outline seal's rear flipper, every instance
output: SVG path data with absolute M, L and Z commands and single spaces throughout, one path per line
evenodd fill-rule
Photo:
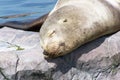
M 29 23 L 17 21 L 8 21 L 10 22 L 6 22 L 2 24 L 0 24 L 0 27 L 4 27 L 4 26 L 13 28 L 18 29 L 28 30 L 26 29 L 30 27 L 28 25 Z
M 39 31 L 40 29 L 40 28 L 46 19 L 48 15 L 49 14 L 46 14 L 34 20 L 27 22 L 29 21 L 24 22 L 16 21 L 12 21 L 6 22 L 2 24 L 0 24 L 0 28 L 4 27 L 4 26 L 12 28 L 24 30 L 31 31 Z

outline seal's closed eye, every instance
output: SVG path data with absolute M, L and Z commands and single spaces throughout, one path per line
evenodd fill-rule
M 50 34 L 49 32 L 49 37 L 51 37 L 57 32 L 54 30 L 52 31 L 51 32 Z

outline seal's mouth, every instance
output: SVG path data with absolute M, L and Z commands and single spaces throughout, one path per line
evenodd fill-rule
M 52 54 L 54 53 L 49 53 L 45 51 L 42 53 L 44 54 L 44 58 L 55 58 L 59 56 L 54 54 L 58 54 L 56 53 Z
M 62 56 L 64 52 L 65 47 L 65 43 L 61 43 L 58 45 L 54 45 L 56 46 L 51 45 L 53 46 L 49 45 L 46 50 L 45 49 L 43 53 L 45 56 L 45 58 L 55 58 L 59 56 Z

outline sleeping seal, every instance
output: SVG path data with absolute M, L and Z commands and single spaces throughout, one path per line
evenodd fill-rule
M 68 53 L 69 53 L 75 49 L 88 42 L 104 35 L 108 34 L 113 33 L 120 30 L 120 0 L 58 0 L 57 4 L 56 5 L 52 11 L 51 11 L 46 20 L 42 26 L 40 30 L 40 43 L 45 52 L 44 51 L 45 57 L 47 57 L 54 58 L 60 56 L 62 56 Z

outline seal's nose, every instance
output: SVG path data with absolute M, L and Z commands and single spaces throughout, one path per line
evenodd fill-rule
M 46 55 L 48 55 L 48 53 L 44 50 L 43 54 Z
M 48 57 L 53 57 L 51 58 L 55 57 L 60 56 L 60 54 L 62 50 L 65 45 L 65 43 L 59 43 L 53 42 L 55 43 L 48 43 L 50 44 L 46 45 L 46 49 L 45 49 L 43 54 Z
M 59 48 L 59 44 L 57 42 L 53 42 L 46 45 L 47 50 L 45 50 L 49 53 L 54 53 L 52 54 L 56 53 Z

